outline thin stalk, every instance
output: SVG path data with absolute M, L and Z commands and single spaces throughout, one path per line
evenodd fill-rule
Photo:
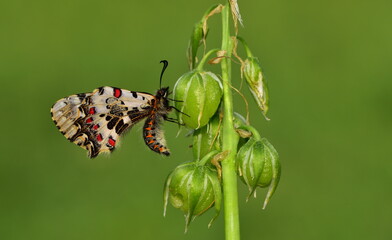
M 222 174 L 223 186 L 224 208 L 225 234 L 225 240 L 240 240 L 239 212 L 238 207 L 237 180 L 235 165 L 235 158 L 237 150 L 238 136 L 234 128 L 233 121 L 233 104 L 231 88 L 231 64 L 230 60 L 232 49 L 232 41 L 230 35 L 230 27 L 229 22 L 230 8 L 228 3 L 222 10 L 222 50 L 226 51 L 226 57 L 222 58 L 221 65 L 223 85 L 223 116 L 222 139 L 223 139 L 222 146 L 222 151 L 228 151 L 229 153 L 226 159 L 222 161 Z
M 261 140 L 261 137 L 258 131 L 253 127 L 249 125 L 243 125 L 245 126 L 240 126 L 239 129 L 241 129 L 251 132 L 253 136 L 257 141 Z
M 206 61 L 207 61 L 211 54 L 215 53 L 220 50 L 218 49 L 213 49 L 211 50 L 205 54 L 201 60 L 200 61 L 196 69 L 199 71 L 202 71 Z

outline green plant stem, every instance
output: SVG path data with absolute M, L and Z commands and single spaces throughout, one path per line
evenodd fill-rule
M 206 61 L 207 61 L 211 54 L 215 53 L 219 51 L 219 49 L 213 49 L 211 50 L 205 54 L 201 60 L 200 61 L 197 67 L 195 68 L 199 71 L 202 71 Z
M 199 165 L 202 166 L 206 164 L 207 162 L 208 161 L 215 155 L 220 151 L 215 150 L 213 151 L 212 151 L 207 154 L 199 161 L 198 162 Z
M 223 138 L 222 147 L 222 151 L 228 151 L 229 153 L 226 159 L 222 161 L 222 174 L 223 186 L 224 208 L 225 234 L 225 240 L 240 240 L 239 212 L 238 207 L 237 180 L 235 165 L 235 158 L 237 150 L 237 146 L 239 138 L 234 128 L 233 121 L 233 104 L 231 88 L 231 64 L 230 60 L 232 48 L 232 41 L 230 35 L 230 27 L 229 22 L 230 8 L 228 3 L 222 10 L 222 50 L 226 51 L 225 58 L 222 59 L 221 63 L 223 86 L 223 119 L 222 140 Z

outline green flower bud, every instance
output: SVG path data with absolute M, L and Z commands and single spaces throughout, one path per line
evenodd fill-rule
M 249 88 L 255 100 L 259 107 L 263 111 L 264 117 L 267 113 L 269 108 L 269 100 L 268 87 L 265 79 L 263 76 L 261 68 L 256 58 L 252 57 L 248 57 L 245 61 L 243 67 L 243 72 Z
M 279 182 L 281 171 L 278 154 L 275 149 L 266 138 L 261 138 L 258 132 L 251 126 L 244 126 L 241 128 L 245 128 L 250 131 L 254 135 L 238 150 L 236 162 L 238 174 L 243 182 L 248 186 L 249 192 L 248 199 L 255 191 L 258 186 L 263 188 L 268 187 L 267 195 L 264 202 L 263 209 L 265 208 L 275 191 Z
M 240 60 L 241 64 L 241 73 L 244 75 L 249 88 L 255 100 L 262 112 L 265 118 L 269 120 L 266 116 L 269 108 L 269 100 L 268 87 L 265 79 L 263 76 L 261 68 L 257 59 L 253 55 L 250 49 L 244 39 L 238 36 L 235 38 L 240 41 L 244 47 L 247 57 L 244 62 L 238 55 L 237 52 L 237 41 L 234 41 L 234 45 L 233 54 Z
M 194 28 L 189 41 L 187 53 L 188 61 L 189 66 L 191 70 L 193 70 L 196 64 L 197 57 L 197 52 L 201 44 L 203 43 L 205 48 L 205 42 L 207 35 L 208 31 L 208 27 L 207 22 L 210 17 L 218 13 L 220 13 L 223 7 L 220 3 L 219 5 L 215 5 L 211 7 L 206 11 L 201 20 L 194 25 Z
M 215 114 L 220 103 L 223 92 L 222 91 L 222 85 L 218 77 L 214 73 L 201 70 L 199 68 L 185 74 L 179 78 L 174 87 L 174 97 L 177 101 L 174 106 L 183 113 L 178 112 L 178 116 L 179 122 L 185 124 L 188 128 L 198 129 L 206 125 L 211 117 Z
M 216 113 L 210 120 L 207 125 L 201 128 L 194 131 L 193 136 L 193 151 L 194 159 L 199 160 L 203 158 L 206 154 L 214 150 L 221 150 L 220 141 L 220 120 L 219 113 Z
M 165 184 L 164 195 L 164 216 L 166 213 L 166 208 L 169 201 L 173 207 L 180 209 L 185 215 L 186 226 L 185 227 L 185 232 L 186 232 L 190 223 L 195 217 L 200 215 L 206 211 L 214 205 L 215 206 L 216 214 L 210 222 L 209 227 L 218 215 L 220 210 L 222 196 L 220 183 L 218 179 L 216 171 L 205 165 L 202 165 L 195 162 L 179 165 L 168 177 Z
M 265 162 L 264 145 L 259 141 L 254 138 L 250 138 L 240 149 L 237 154 L 236 163 L 238 172 L 242 181 L 247 185 L 250 192 L 248 198 L 255 190 L 258 185 L 258 182 L 261 176 Z
M 205 34 L 203 31 L 203 21 L 199 21 L 201 22 L 196 23 L 193 30 L 191 37 L 189 42 L 187 55 L 188 57 L 188 63 L 191 70 L 193 69 L 195 64 L 196 60 L 197 51 L 202 42 L 202 39 L 205 38 Z

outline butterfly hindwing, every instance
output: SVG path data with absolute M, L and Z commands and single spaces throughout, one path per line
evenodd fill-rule
M 76 124 L 78 120 L 82 119 L 86 117 L 86 112 L 85 114 L 84 106 L 86 106 L 88 97 L 92 94 L 89 93 L 85 94 L 72 95 L 68 97 L 63 98 L 57 101 L 53 106 L 51 110 L 52 118 L 61 133 L 68 139 L 75 135 L 81 128 L 80 124 Z

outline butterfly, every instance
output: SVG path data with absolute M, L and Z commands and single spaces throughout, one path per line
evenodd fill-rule
M 170 94 L 169 87 L 161 87 L 154 96 L 148 93 L 131 91 L 114 87 L 105 86 L 97 89 L 90 93 L 82 93 L 66 97 L 59 100 L 55 103 L 51 109 L 52 119 L 59 130 L 68 140 L 87 150 L 90 158 L 94 158 L 103 152 L 112 152 L 115 148 L 119 141 L 120 136 L 134 125 L 144 119 L 146 119 L 143 127 L 143 137 L 147 146 L 153 151 L 163 155 L 169 156 L 170 152 L 166 145 L 165 138 L 160 126 L 164 120 L 172 122 L 178 123 L 177 119 L 169 118 L 168 115 L 175 107 L 170 105 L 168 95 Z M 161 60 L 164 65 L 161 73 L 160 82 L 162 81 L 162 76 L 169 63 L 165 60 Z

